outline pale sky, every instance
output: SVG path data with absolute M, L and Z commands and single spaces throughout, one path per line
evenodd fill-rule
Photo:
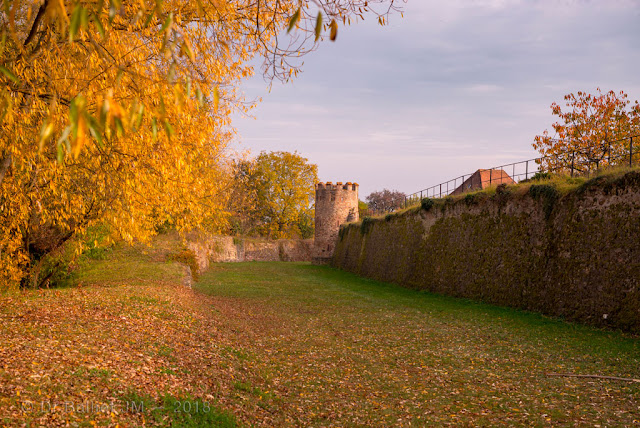
M 297 151 L 318 166 L 320 181 L 359 182 L 362 201 L 370 192 L 386 188 L 411 193 L 476 170 L 535 157 L 536 153 L 531 146 L 534 136 L 551 127 L 555 119 L 550 110 L 552 101 L 562 102 L 565 94 L 579 91 L 624 90 L 633 102 L 640 97 L 640 0 L 432 0 L 409 0 L 404 6 L 404 18 L 394 14 L 388 26 L 380 27 L 373 19 L 340 29 L 336 43 L 324 41 L 318 50 L 305 57 L 303 73 L 287 85 L 275 82 L 270 93 L 261 75 L 251 79 L 242 86 L 248 98 L 262 97 L 263 101 L 252 112 L 253 118 L 235 117 L 234 125 L 240 133 L 235 148 L 256 154 L 263 150 Z

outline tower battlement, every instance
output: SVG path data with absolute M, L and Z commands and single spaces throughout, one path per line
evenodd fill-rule
M 333 255 L 341 224 L 358 220 L 358 192 L 359 184 L 350 182 L 344 183 L 320 182 L 315 185 L 315 232 L 314 247 L 312 259 L 314 263 L 319 264 L 329 263 Z
M 358 191 L 359 183 L 354 183 L 348 182 L 343 184 L 342 182 L 338 182 L 334 184 L 332 182 L 328 182 L 324 183 L 320 182 L 315 185 L 316 190 L 337 190 Z

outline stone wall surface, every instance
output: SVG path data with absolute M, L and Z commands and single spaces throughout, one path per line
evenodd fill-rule
M 267 261 L 311 261 L 311 254 L 313 246 L 313 240 L 273 240 L 213 235 L 191 234 L 187 240 L 187 248 L 194 252 L 200 272 L 209 269 L 210 263 L 221 262 Z
M 409 287 L 529 310 L 590 324 L 640 332 L 640 175 L 637 171 L 618 176 L 593 179 L 562 195 L 550 184 L 501 188 L 493 195 L 482 193 L 441 200 L 424 200 L 422 207 L 381 219 L 369 219 L 341 228 L 332 263 L 336 267 L 368 277 Z

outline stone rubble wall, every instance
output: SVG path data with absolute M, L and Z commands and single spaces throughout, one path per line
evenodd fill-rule
M 270 240 L 257 238 L 235 237 L 214 235 L 192 234 L 187 238 L 187 248 L 194 252 L 200 272 L 207 271 L 211 263 L 222 262 L 269 261 L 311 261 L 311 255 L 313 244 L 313 239 Z

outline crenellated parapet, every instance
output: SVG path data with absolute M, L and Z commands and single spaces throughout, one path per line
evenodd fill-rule
M 359 185 L 358 183 L 354 183 L 348 182 L 343 184 L 342 182 L 338 182 L 334 184 L 332 182 L 328 182 L 324 183 L 320 182 L 316 184 L 316 190 L 334 190 L 338 191 L 339 190 L 355 191 L 357 192 Z

